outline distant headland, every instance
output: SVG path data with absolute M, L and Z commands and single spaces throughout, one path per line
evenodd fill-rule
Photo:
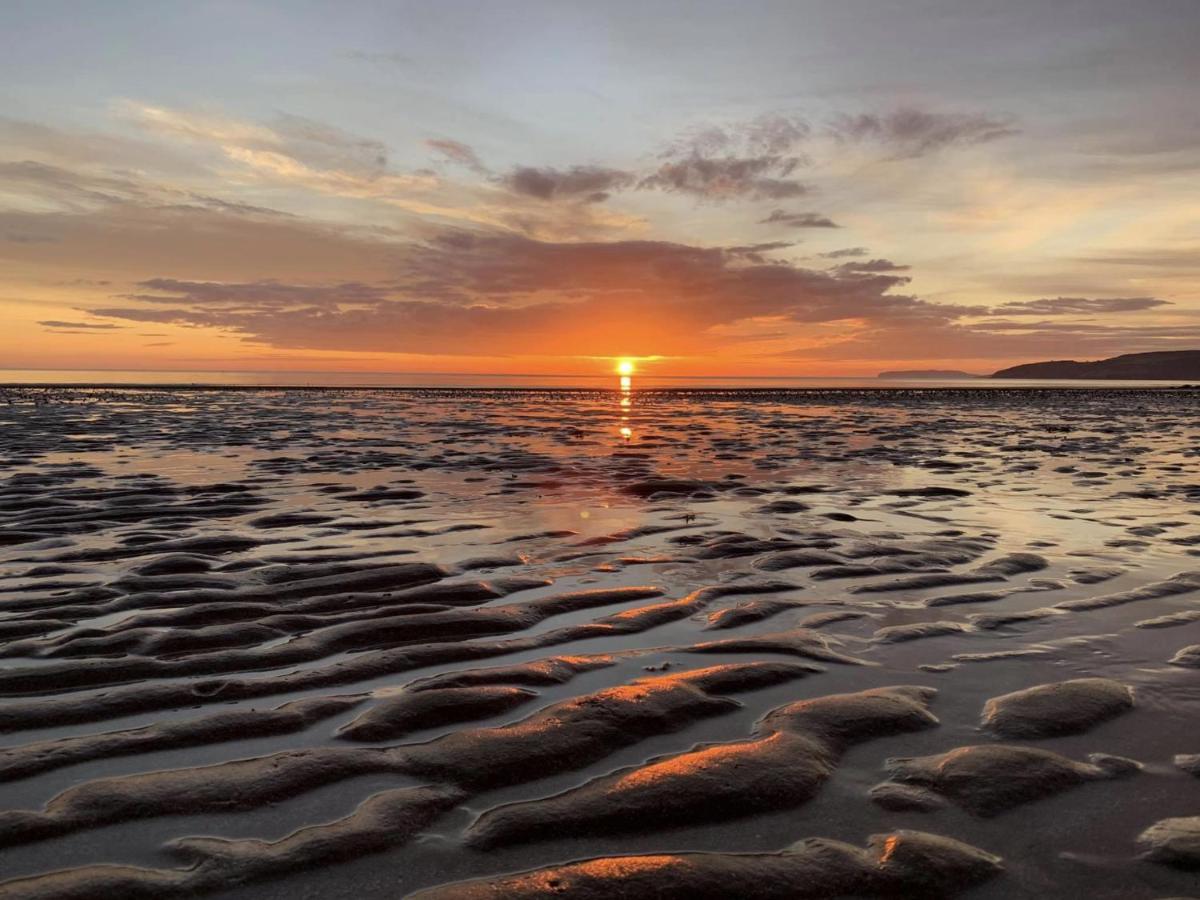
M 916 370 L 898 370 L 881 372 L 877 377 L 881 379 L 910 380 L 932 379 L 936 380 L 981 378 L 986 376 L 979 375 L 957 370 L 920 369 Z
M 1200 379 L 1200 350 L 1181 350 L 1128 354 L 1102 360 L 1082 362 L 1071 360 L 1050 361 L 1018 365 L 995 372 L 992 378 L 1052 379 L 1172 380 Z
M 1107 380 L 1200 380 L 1200 350 L 1191 350 L 1133 353 L 1095 361 L 1058 360 L 1023 364 L 1003 369 L 989 375 L 974 374 L 959 370 L 935 369 L 892 370 L 879 373 L 876 378 L 887 380 L 950 380 L 995 378 L 1014 379 L 1084 379 Z

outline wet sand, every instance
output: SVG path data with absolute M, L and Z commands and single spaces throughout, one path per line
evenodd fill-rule
M 1200 392 L 1185 390 L 930 389 L 733 391 L 14 389 L 0 392 L 0 898 L 216 896 L 233 898 L 716 897 L 914 896 L 1156 898 L 1200 895 Z

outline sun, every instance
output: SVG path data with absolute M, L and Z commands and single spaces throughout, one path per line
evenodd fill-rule
M 617 374 L 624 376 L 629 376 L 633 374 L 635 369 L 634 362 L 629 359 L 622 359 L 617 362 L 616 369 Z

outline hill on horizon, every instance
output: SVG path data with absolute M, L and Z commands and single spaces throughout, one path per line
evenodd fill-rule
M 876 377 L 882 379 L 962 379 L 988 377 L 981 375 L 958 370 L 926 369 L 916 369 L 912 370 L 894 370 L 881 372 Z
M 1096 361 L 1059 360 L 1024 364 L 1003 369 L 993 373 L 992 378 L 1099 379 L 1169 380 L 1200 379 L 1200 350 L 1183 350 L 1127 354 Z

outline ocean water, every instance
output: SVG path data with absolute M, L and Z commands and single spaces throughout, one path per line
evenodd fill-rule
M 114 385 L 284 387 L 515 389 L 619 389 L 621 380 L 614 374 L 578 375 L 510 374 L 409 373 L 266 371 L 120 370 L 98 369 L 0 369 L 0 385 L 74 385 L 103 386 Z M 874 377 L 787 377 L 665 376 L 639 374 L 632 377 L 633 389 L 751 389 L 888 388 L 1072 387 L 1076 388 L 1177 387 L 1184 381 L 1111 380 L 993 379 L 983 377 L 958 379 L 885 379 Z

